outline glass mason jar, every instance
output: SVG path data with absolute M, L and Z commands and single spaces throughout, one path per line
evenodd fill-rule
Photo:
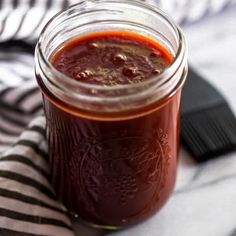
M 42 93 L 45 114 L 47 122 L 47 133 L 52 179 L 52 183 L 58 195 L 71 214 L 93 225 L 112 228 L 130 225 L 146 219 L 160 209 L 170 196 L 175 183 L 179 142 L 180 104 L 181 90 L 187 75 L 186 44 L 182 31 L 168 16 L 159 9 L 140 1 L 128 0 L 85 0 L 55 15 L 47 24 L 41 34 L 36 49 L 36 77 Z M 136 84 L 129 84 L 106 87 L 101 85 L 89 84 L 73 80 L 57 71 L 50 62 L 50 57 L 66 43 L 72 39 L 96 32 L 132 32 L 157 42 L 165 48 L 174 58 L 173 62 L 159 75 Z

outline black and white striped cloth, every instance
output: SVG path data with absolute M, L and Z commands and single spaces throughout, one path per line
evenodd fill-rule
M 47 147 L 45 137 L 45 121 L 42 112 L 41 96 L 37 88 L 34 76 L 34 71 L 33 46 L 43 26 L 52 15 L 70 4 L 79 2 L 72 0 L 0 0 L 0 235 L 27 235 L 31 236 L 42 235 L 69 236 L 74 235 L 71 222 L 64 209 L 63 205 L 57 201 L 55 194 L 50 184 L 49 177 L 49 171 L 47 155 Z M 202 17 L 219 11 L 228 7 L 236 3 L 236 0 L 203 0 L 199 1 L 183 0 L 146 0 L 153 4 L 157 4 L 174 17 L 178 22 L 183 24 L 198 20 Z

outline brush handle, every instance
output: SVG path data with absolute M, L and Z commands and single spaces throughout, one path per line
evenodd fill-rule
M 198 73 L 191 67 L 189 67 L 189 70 L 187 79 L 182 92 L 182 94 L 181 115 L 184 115 L 190 113 L 197 112 L 200 110 L 209 109 L 207 108 L 217 106 L 221 104 L 225 104 L 226 102 L 224 98 L 216 88 L 214 87 L 209 83 Z

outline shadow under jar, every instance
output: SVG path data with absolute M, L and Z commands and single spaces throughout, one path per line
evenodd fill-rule
M 180 29 L 159 9 L 137 1 L 116 1 L 103 0 L 99 1 L 84 1 L 61 12 L 51 19 L 41 33 L 36 49 L 36 77 L 42 93 L 44 108 L 47 124 L 47 133 L 52 179 L 52 183 L 58 195 L 71 214 L 92 225 L 105 228 L 117 228 L 134 224 L 146 219 L 159 210 L 169 198 L 175 184 L 179 141 L 179 114 L 181 90 L 185 80 L 187 71 L 186 48 L 184 37 Z M 81 38 L 104 34 L 108 35 L 117 34 L 129 36 L 135 41 L 135 37 L 151 47 L 160 49 L 161 53 L 172 58 L 163 70 L 154 75 L 135 83 L 126 83 L 105 85 L 101 83 L 87 83 L 70 77 L 56 68 L 55 57 L 61 53 L 66 52 L 68 45 L 72 45 L 78 39 L 78 46 Z M 74 67 L 66 70 L 74 70 Z

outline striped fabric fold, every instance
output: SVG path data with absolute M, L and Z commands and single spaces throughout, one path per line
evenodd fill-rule
M 74 234 L 71 227 L 71 223 L 63 206 L 56 198 L 55 194 L 50 184 L 50 176 L 45 135 L 45 119 L 42 115 L 42 109 L 41 96 L 34 80 L 33 59 L 33 55 L 22 52 L 14 52 L 0 51 L 0 79 L 1 83 L 0 88 L 0 153 L 2 153 L 0 159 L 0 235 L 66 235 L 70 236 Z
M 59 11 L 72 4 L 79 2 L 83 0 L 0 0 L 0 43 L 12 39 L 19 39 L 31 42 L 35 42 L 40 32 L 47 21 L 55 14 Z M 236 4 L 236 0 L 203 0 L 199 1 L 181 0 L 145 0 L 145 1 L 158 6 L 164 10 L 178 22 L 182 24 L 190 23 L 203 18 L 205 16 L 211 15 L 230 7 Z
M 59 11 L 69 5 L 69 0 L 55 0 L 57 1 L 49 0 L 4 0 L 0 0 L 1 11 L 0 18 L 0 23 L 1 27 L 0 32 L 0 41 L 6 41 L 10 39 L 22 39 L 30 41 L 34 41 L 37 37 L 42 28 L 49 19 L 50 18 Z
M 47 149 L 45 135 L 45 118 L 42 116 L 37 116 L 30 124 L 21 134 L 14 145 L 0 156 L 0 235 L 53 235 L 72 236 L 73 232 L 71 227 L 71 223 L 63 206 L 60 202 L 57 201 L 56 196 L 52 188 L 49 180 L 50 178 L 47 156 Z

